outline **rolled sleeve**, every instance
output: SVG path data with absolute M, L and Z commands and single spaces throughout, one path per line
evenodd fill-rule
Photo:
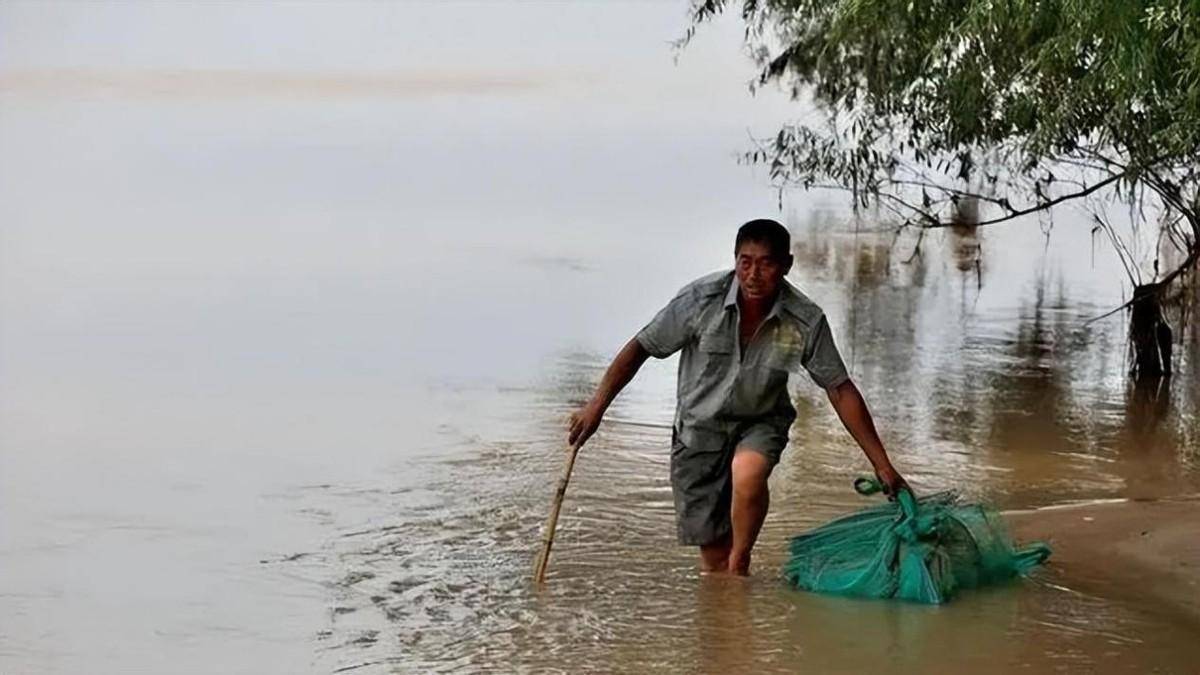
M 825 389 L 831 389 L 850 379 L 849 374 L 835 344 L 827 319 L 822 314 L 816 326 L 809 334 L 802 362 L 805 369 L 816 384 Z
M 648 353 L 657 358 L 665 358 L 679 350 L 691 340 L 694 334 L 693 326 L 695 303 L 686 289 L 673 299 L 636 335 L 636 339 Z

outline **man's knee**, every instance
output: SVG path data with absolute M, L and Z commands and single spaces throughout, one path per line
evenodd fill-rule
M 740 446 L 735 452 L 732 462 L 732 476 L 734 492 L 745 495 L 754 495 L 767 491 L 767 481 L 772 469 L 772 463 L 766 455 L 756 450 Z

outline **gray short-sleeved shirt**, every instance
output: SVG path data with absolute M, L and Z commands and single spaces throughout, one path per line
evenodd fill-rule
M 767 422 L 779 430 L 785 440 L 796 413 L 787 390 L 788 375 L 803 368 L 819 386 L 829 389 L 850 379 L 821 308 L 786 281 L 761 328 L 742 354 L 738 337 L 737 278 L 732 270 L 708 275 L 688 284 L 635 337 L 651 355 L 662 359 L 682 349 L 678 375 L 678 399 L 675 428 L 683 444 L 695 447 L 720 446 L 732 429 L 750 422 Z

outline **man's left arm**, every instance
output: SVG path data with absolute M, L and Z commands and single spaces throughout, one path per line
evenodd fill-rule
M 873 467 L 877 476 L 884 485 L 889 495 L 894 495 L 898 489 L 908 485 L 891 464 L 877 433 L 872 417 L 860 392 L 851 379 L 835 344 L 827 319 L 822 315 L 815 323 L 808 335 L 802 362 L 815 383 L 825 390 L 833 407 L 846 428 L 861 448 Z
M 872 465 L 877 476 L 886 487 L 888 494 L 895 495 L 899 489 L 908 487 L 905 481 L 892 465 L 875 428 L 874 421 L 860 392 L 851 379 L 846 380 L 826 390 L 829 400 L 845 427 L 861 448 Z

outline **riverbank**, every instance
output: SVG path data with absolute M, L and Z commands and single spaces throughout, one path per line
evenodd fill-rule
M 1041 540 L 1049 543 L 1054 550 L 1050 564 L 1065 585 L 1074 590 L 1106 597 L 1128 599 L 1154 610 L 1184 615 L 1200 623 L 1200 496 L 1170 500 L 1118 501 L 1062 506 L 1004 514 L 1019 541 Z

